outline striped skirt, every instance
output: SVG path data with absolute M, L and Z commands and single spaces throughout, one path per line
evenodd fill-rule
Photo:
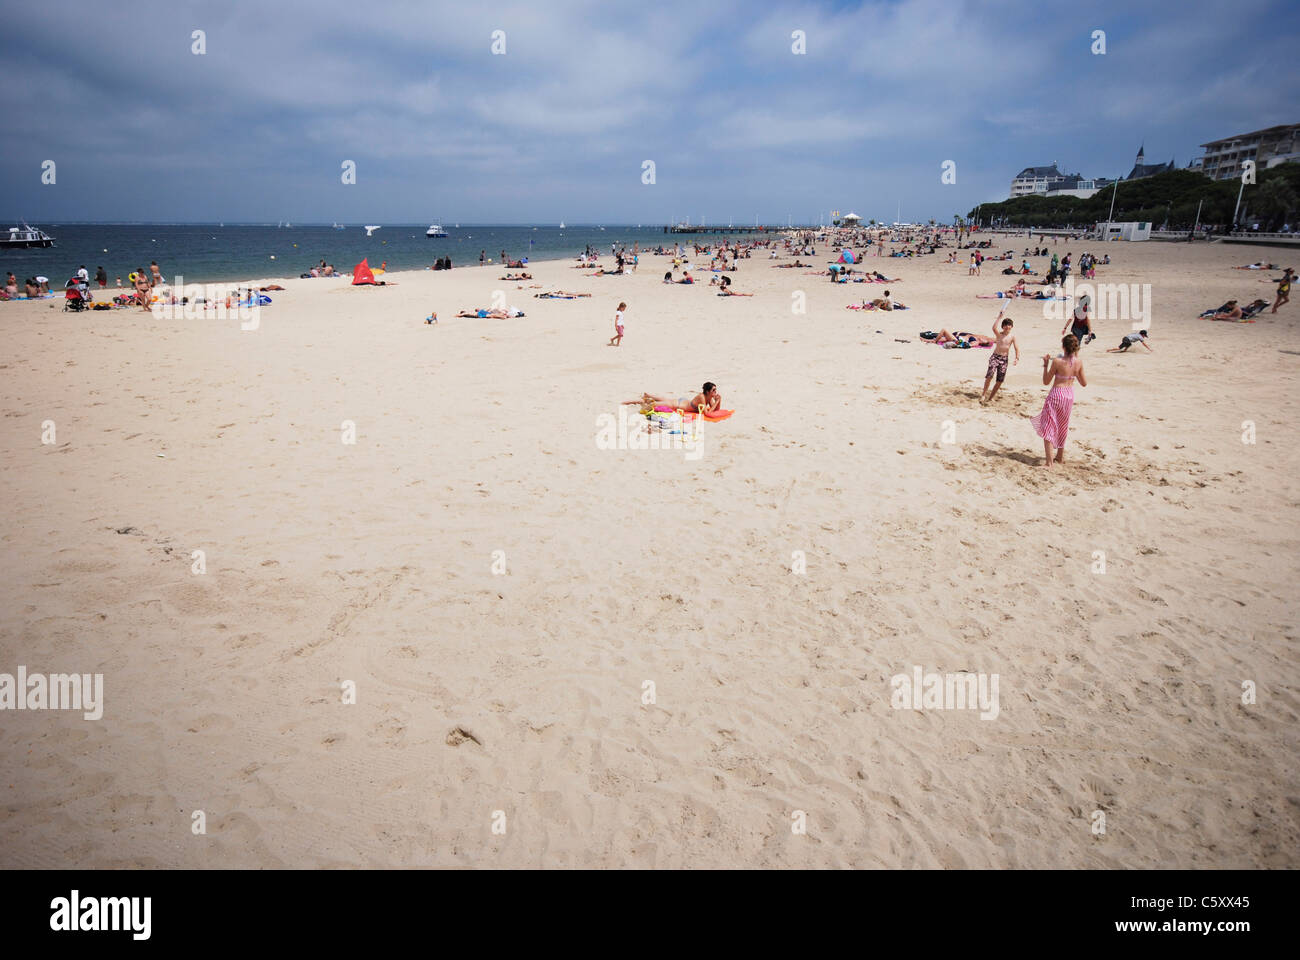
M 1071 386 L 1053 386 L 1047 395 L 1041 412 L 1032 418 L 1031 422 L 1036 433 L 1056 448 L 1062 448 L 1066 441 L 1073 402 L 1073 391 Z

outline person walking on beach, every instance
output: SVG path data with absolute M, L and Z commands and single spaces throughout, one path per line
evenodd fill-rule
M 1295 278 L 1295 274 L 1293 268 L 1286 268 L 1283 277 L 1277 280 L 1269 281 L 1278 284 L 1276 298 L 1270 313 L 1275 314 L 1279 306 L 1285 303 L 1289 302 L 1289 294 L 1292 282 Z
M 480 257 L 480 265 L 481 267 L 485 265 L 486 259 L 485 253 L 485 249 L 481 250 Z
M 1015 350 L 1015 363 L 1018 364 L 1019 356 L 1018 346 L 1013 333 L 1013 321 L 1009 318 L 1003 318 L 1004 308 L 999 313 L 993 324 L 993 331 L 995 339 L 993 350 L 986 373 L 986 377 L 981 398 L 981 404 L 991 402 L 996 396 L 1006 377 L 1011 348 Z M 990 382 L 994 383 L 990 394 Z
M 623 338 L 625 329 L 624 324 L 624 315 L 628 305 L 624 302 L 620 302 L 614 316 L 615 336 L 610 339 L 608 345 L 617 347 L 621 345 L 621 339 Z
M 1043 467 L 1051 469 L 1053 462 L 1062 463 L 1064 448 L 1067 438 L 1073 402 L 1073 385 L 1076 379 L 1080 386 L 1087 386 L 1077 337 L 1070 333 L 1062 339 L 1063 354 L 1055 359 L 1048 355 L 1043 356 L 1043 385 L 1052 384 L 1040 413 L 1030 420 L 1037 435 L 1043 439 L 1045 455 Z M 1057 452 L 1053 458 L 1053 447 Z

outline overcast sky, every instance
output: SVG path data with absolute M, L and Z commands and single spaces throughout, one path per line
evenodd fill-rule
M 1024 166 L 1059 161 L 1063 171 L 1103 177 L 1126 174 L 1142 141 L 1150 163 L 1175 158 L 1184 167 L 1206 140 L 1300 119 L 1300 72 L 1295 67 L 1296 5 L 1290 0 L 1056 3 L 908 0 L 876 3 L 586 2 L 281 2 L 277 0 L 14 3 L 3 0 L 5 148 L 0 156 L 0 214 L 42 224 L 72 220 L 523 223 L 661 223 L 689 216 L 693 222 L 805 222 L 833 209 L 890 220 L 949 219 L 983 201 L 1005 199 L 1011 177 Z M 1093 30 L 1105 30 L 1105 55 L 1092 54 Z M 341 183 L 342 163 L 356 164 L 356 185 Z M 205 31 L 206 54 L 193 54 L 193 31 Z M 40 183 L 46 160 L 55 161 L 55 184 Z M 955 163 L 956 184 L 940 182 L 946 160 Z M 803 31 L 806 54 L 792 53 L 794 31 Z M 654 161 L 654 184 L 642 183 L 645 160 Z M 504 54 L 491 52 L 497 30 L 504 31 Z

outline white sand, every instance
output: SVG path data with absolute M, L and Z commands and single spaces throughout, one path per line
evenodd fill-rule
M 978 279 L 938 255 L 915 261 L 870 258 L 911 311 L 861 314 L 843 308 L 883 285 L 836 285 L 753 258 L 733 277 L 753 300 L 660 283 L 666 261 L 643 255 L 639 276 L 591 278 L 563 263 L 530 265 L 538 284 L 594 292 L 592 300 L 538 302 L 490 268 L 388 275 L 401 285 L 373 290 L 327 280 L 287 280 L 254 333 L 231 321 L 164 320 L 135 310 L 73 316 L 48 302 L 0 304 L 5 326 L 0 670 L 103 672 L 107 702 L 100 722 L 67 712 L 0 712 L 0 867 L 486 866 L 1287 867 L 1297 866 L 1297 372 L 1296 303 L 1250 326 L 1190 319 L 1231 296 L 1272 298 L 1272 288 L 1230 265 L 1293 252 L 1151 243 L 1111 245 L 1097 281 L 1153 284 L 1152 354 L 1105 355 L 1130 325 L 1106 320 L 1084 355 L 1090 386 L 1078 390 L 1065 469 L 1048 473 L 1028 418 L 1041 406 L 1040 355 L 1059 352 L 1059 327 L 1035 304 L 1012 304 L 1023 356 L 993 407 L 976 403 L 989 351 L 942 351 L 916 335 L 945 325 L 987 333 L 999 304 L 972 296 L 1011 285 L 990 263 Z M 715 379 L 734 418 L 707 426 L 704 452 L 598 450 L 595 419 L 641 391 L 689 392 Z M 913 669 L 998 673 L 1001 713 L 892 710 L 890 677 Z M 453 319 L 456 308 L 485 305 L 497 288 L 529 315 L 517 320 Z M 631 303 L 623 347 L 606 347 L 618 299 Z M 340 681 L 356 683 L 357 704 L 341 704 Z M 795 289 L 807 291 L 807 315 L 790 312 Z M 805 551 L 807 575 L 791 574 L 792 551 Z M 42 421 L 55 421 L 58 442 L 41 445 Z M 191 551 L 206 551 L 206 574 L 191 573 Z M 356 422 L 356 445 L 340 442 L 342 421 Z M 1241 704 L 1243 680 L 1257 684 L 1257 703 Z M 807 835 L 791 832 L 794 810 L 807 813 Z M 195 810 L 206 812 L 206 836 L 190 831 Z

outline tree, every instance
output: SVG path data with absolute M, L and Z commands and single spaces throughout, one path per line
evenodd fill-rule
M 1267 226 L 1271 229 L 1276 229 L 1284 223 L 1290 213 L 1300 206 L 1300 197 L 1289 183 L 1281 179 L 1272 179 L 1261 185 L 1255 198 L 1254 205 L 1267 219 Z

